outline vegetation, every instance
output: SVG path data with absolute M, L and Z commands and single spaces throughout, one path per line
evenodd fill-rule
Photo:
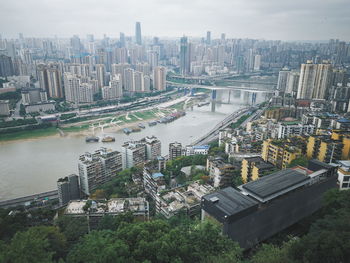
M 301 157 L 294 159 L 288 166 L 288 168 L 292 167 L 299 166 L 307 167 L 308 163 L 308 161 L 306 157 L 305 156 L 301 156 Z
M 168 220 L 156 219 L 146 222 L 136 222 L 130 212 L 116 217 L 104 216 L 100 221 L 96 230 L 88 233 L 87 221 L 85 217 L 78 218 L 62 216 L 53 224 L 54 211 L 49 209 L 42 209 L 26 211 L 18 210 L 0 209 L 0 262 L 168 262 L 191 262 L 270 263 L 306 263 L 347 262 L 350 257 L 350 191 L 340 191 L 335 189 L 326 193 L 324 199 L 324 206 L 316 215 L 316 220 L 305 234 L 298 237 L 288 237 L 286 241 L 275 243 L 264 243 L 244 255 L 238 245 L 222 235 L 219 226 L 210 222 L 202 222 L 190 219 L 182 214 Z
M 5 128 L 18 126 L 32 124 L 36 124 L 37 122 L 35 118 L 30 118 L 28 119 L 20 119 L 9 121 L 0 122 L 0 128 Z

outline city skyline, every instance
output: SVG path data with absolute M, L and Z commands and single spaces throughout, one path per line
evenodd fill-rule
M 223 1 L 212 3 L 208 1 L 202 1 L 186 2 L 178 0 L 168 3 L 154 0 L 145 2 L 134 0 L 127 3 L 104 0 L 97 5 L 92 1 L 83 1 L 77 0 L 66 5 L 61 1 L 52 1 L 48 4 L 41 0 L 32 0 L 21 3 L 16 2 L 4 2 L 0 11 L 0 32 L 4 38 L 11 38 L 18 37 L 18 33 L 22 33 L 26 36 L 35 37 L 51 37 L 55 36 L 68 37 L 75 34 L 82 36 L 91 33 L 95 34 L 98 38 L 106 34 L 113 37 L 119 36 L 119 32 L 123 32 L 130 37 L 135 35 L 135 22 L 140 20 L 143 36 L 178 37 L 185 35 L 196 37 L 206 37 L 206 32 L 211 30 L 211 39 L 220 38 L 221 33 L 225 33 L 228 38 L 235 38 L 278 39 L 287 41 L 294 40 L 314 41 L 338 38 L 349 41 L 350 29 L 347 25 L 350 21 L 347 11 L 350 7 L 350 2 L 345 0 L 329 1 L 309 1 L 305 3 L 299 0 L 292 3 L 280 3 L 274 0 L 266 1 Z

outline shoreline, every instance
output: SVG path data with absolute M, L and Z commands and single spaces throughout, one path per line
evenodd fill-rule
M 32 141 L 45 138 L 62 137 L 70 136 L 74 137 L 79 136 L 88 136 L 92 134 L 90 127 L 90 123 L 95 123 L 99 122 L 99 119 L 92 119 L 82 122 L 84 123 L 76 123 L 68 124 L 68 127 L 51 127 L 47 128 L 28 131 L 21 131 L 13 133 L 5 134 L 0 135 L 0 145 L 16 142 Z M 146 124 L 150 121 L 156 120 L 160 118 L 153 113 L 151 118 L 147 117 L 152 109 L 146 109 L 136 112 L 131 113 L 130 115 L 134 120 L 129 122 L 125 122 L 128 121 L 126 117 L 129 113 L 116 116 L 115 118 L 123 118 L 125 119 L 122 124 L 111 127 L 107 127 L 102 129 L 107 133 L 117 132 L 125 128 L 133 127 L 137 126 L 138 123 L 142 123 Z M 163 111 L 167 111 L 168 114 L 173 110 L 178 110 L 180 107 L 179 106 L 185 103 L 183 100 L 172 105 L 169 105 L 162 110 L 160 110 L 160 105 L 156 106 L 162 114 L 167 114 Z M 132 116 L 138 113 L 146 113 L 146 117 L 141 120 Z M 64 134 L 63 136 L 60 132 L 59 128 Z M 101 130 L 99 127 L 96 127 L 97 130 Z M 187 111 L 184 108 L 183 111 Z M 113 119 L 112 115 L 110 118 Z

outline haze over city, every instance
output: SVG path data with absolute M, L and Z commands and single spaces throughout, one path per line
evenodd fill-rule
M 208 29 L 213 32 L 213 38 L 219 38 L 220 33 L 226 33 L 228 38 L 257 38 L 285 40 L 327 40 L 331 38 L 350 39 L 350 18 L 349 14 L 350 6 L 350 1 L 344 0 L 328 0 L 324 1 L 312 0 L 281 1 L 275 0 L 262 1 L 256 0 L 221 0 L 217 1 L 203 0 L 188 1 L 182 0 L 167 1 L 155 0 L 144 1 L 140 0 L 122 1 L 105 0 L 97 1 L 88 0 L 60 1 L 33 0 L 23 1 L 7 1 L 1 0 L 0 19 L 0 30 L 3 36 L 10 38 L 17 37 L 19 32 L 29 37 L 69 37 L 75 34 L 83 36 L 89 33 L 94 33 L 98 39 L 105 34 L 115 38 L 121 31 L 128 35 L 134 35 L 134 21 L 141 21 L 143 25 L 143 36 L 158 36 L 179 37 L 185 35 L 196 37 L 202 37 Z

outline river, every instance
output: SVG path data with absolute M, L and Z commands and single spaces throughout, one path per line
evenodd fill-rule
M 167 155 L 169 142 L 179 141 L 184 145 L 189 144 L 198 138 L 204 135 L 229 114 L 246 105 L 251 105 L 252 97 L 252 93 L 244 91 L 232 91 L 222 90 L 217 92 L 217 97 L 216 102 L 212 102 L 208 105 L 200 107 L 196 106 L 187 110 L 186 116 L 180 118 L 171 123 L 165 124 L 161 124 L 151 127 L 147 127 L 140 132 L 126 135 L 121 131 L 105 135 L 113 135 L 117 140 L 113 143 L 85 143 L 85 137 L 69 135 L 64 137 L 55 136 L 16 141 L 0 142 L 0 200 L 4 200 L 56 189 L 56 183 L 57 179 L 78 172 L 78 156 L 88 151 L 92 152 L 103 146 L 121 151 L 121 145 L 128 140 L 136 140 L 146 136 L 154 135 L 160 139 L 162 144 L 162 155 Z M 263 92 L 257 92 L 256 103 L 264 102 L 267 98 L 267 94 Z M 100 136 L 103 135 L 97 131 L 95 135 Z

